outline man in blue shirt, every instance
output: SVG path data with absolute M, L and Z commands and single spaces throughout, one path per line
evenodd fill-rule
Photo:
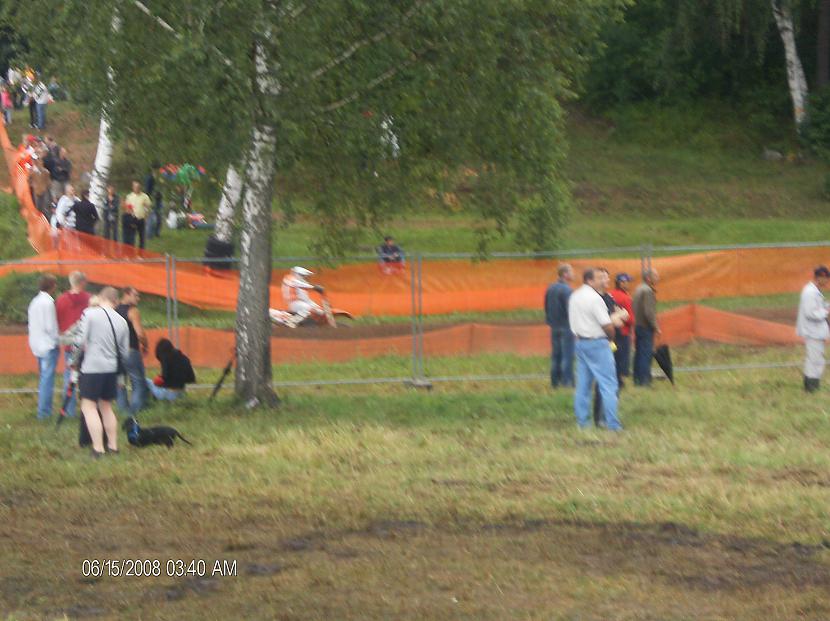
M 574 336 L 570 327 L 568 315 L 568 304 L 572 289 L 570 285 L 573 279 L 573 270 L 570 264 L 561 264 L 558 269 L 558 281 L 550 286 L 546 292 L 544 302 L 546 322 L 551 328 L 552 360 L 551 373 L 551 383 L 553 387 L 564 386 L 574 387 L 573 361 L 574 357 Z

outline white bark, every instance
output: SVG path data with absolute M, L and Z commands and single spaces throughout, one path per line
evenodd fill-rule
M 243 180 L 233 165 L 229 165 L 226 175 L 226 179 L 224 184 L 217 214 L 215 228 L 213 236 L 220 241 L 227 243 L 232 242 L 233 222 L 236 211 L 241 199 L 243 190 Z
M 90 181 L 89 199 L 96 207 L 101 217 L 106 198 L 106 190 L 112 165 L 113 147 L 110 131 L 109 111 L 112 103 L 108 101 L 102 106 L 97 149 Z M 112 36 L 117 36 L 120 30 L 121 22 L 119 15 L 115 13 L 112 18 L 111 23 Z M 107 78 L 109 93 L 113 91 L 115 84 L 115 76 L 112 67 L 107 67 Z
M 110 128 L 106 106 L 101 113 L 98 142 L 89 188 L 90 200 L 96 207 L 101 215 L 106 199 L 106 189 L 112 164 L 113 146 L 109 129 Z
M 236 336 L 237 367 L 235 393 L 252 407 L 258 404 L 275 405 L 279 401 L 271 386 L 270 336 L 271 330 L 269 315 L 270 297 L 272 216 L 271 205 L 276 168 L 276 133 L 274 127 L 267 122 L 259 109 L 253 130 L 251 148 L 247 159 L 246 186 L 242 202 L 243 214 L 240 241 L 240 281 L 237 306 Z M 276 78 L 278 67 L 269 63 L 264 46 L 256 43 L 255 52 L 256 86 L 259 96 L 264 100 L 279 93 L 280 86 Z
M 791 11 L 787 0 L 771 0 L 772 9 L 776 24 L 785 49 L 786 66 L 788 82 L 793 108 L 794 120 L 798 130 L 806 118 L 806 106 L 808 94 L 808 86 L 796 45 L 795 35 Z

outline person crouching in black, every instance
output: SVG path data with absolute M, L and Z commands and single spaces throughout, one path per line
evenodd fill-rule
M 167 339 L 162 339 L 156 344 L 155 355 L 161 366 L 161 372 L 154 380 L 146 379 L 148 389 L 157 400 L 174 401 L 185 395 L 185 385 L 197 381 L 189 358 L 173 346 L 172 342 Z

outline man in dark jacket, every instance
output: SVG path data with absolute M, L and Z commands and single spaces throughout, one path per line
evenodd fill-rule
M 75 213 L 75 227 L 77 231 L 91 235 L 95 235 L 95 226 L 99 219 L 98 213 L 94 204 L 89 201 L 89 194 L 87 190 L 82 191 L 81 200 L 75 203 L 73 209 Z
M 656 303 L 656 285 L 659 281 L 659 276 L 657 271 L 653 269 L 643 271 L 643 283 L 637 288 L 633 297 L 632 305 L 635 317 L 635 329 L 636 345 L 634 358 L 633 379 L 636 386 L 649 386 L 651 382 L 651 361 L 654 349 L 655 337 L 662 333 L 657 322 Z
M 558 281 L 550 286 L 546 292 L 544 302 L 546 321 L 551 330 L 551 343 L 552 347 L 551 366 L 551 383 L 552 387 L 565 386 L 573 387 L 574 383 L 573 363 L 574 357 L 574 337 L 570 327 L 568 315 L 568 303 L 572 290 L 570 284 L 573 279 L 573 268 L 568 264 L 561 264 L 558 269 Z
M 628 377 L 630 373 L 631 331 L 634 326 L 635 319 L 632 304 L 632 300 L 629 290 L 632 277 L 626 273 L 619 273 L 615 279 L 616 288 L 610 292 L 616 306 L 626 310 L 629 315 L 621 327 L 616 330 L 615 337 L 615 342 L 617 349 L 615 353 L 615 358 L 617 369 L 619 386 L 623 388 L 623 378 Z

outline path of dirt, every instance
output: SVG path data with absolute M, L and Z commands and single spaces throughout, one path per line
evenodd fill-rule
M 25 618 L 117 619 L 128 609 L 131 617 L 203 619 L 207 609 L 213 618 L 348 619 L 459 619 L 547 618 L 612 619 L 709 619 L 713 618 L 824 619 L 830 617 L 829 541 L 821 545 L 782 543 L 730 535 L 704 534 L 681 524 L 596 524 L 539 520 L 471 526 L 432 526 L 413 520 L 376 522 L 355 531 L 281 531 L 282 524 L 261 523 L 250 515 L 230 513 L 222 519 L 236 523 L 221 534 L 183 531 L 174 543 L 161 532 L 158 539 L 136 524 L 129 537 L 129 524 L 114 524 L 108 520 L 74 526 L 65 547 L 78 557 L 71 568 L 63 566 L 64 552 L 48 562 L 40 559 L 25 568 L 4 563 L 0 570 L 0 608 Z M 190 555 L 237 560 L 236 577 L 208 575 L 147 578 L 82 577 L 80 563 L 104 543 L 104 558 L 122 558 Z

